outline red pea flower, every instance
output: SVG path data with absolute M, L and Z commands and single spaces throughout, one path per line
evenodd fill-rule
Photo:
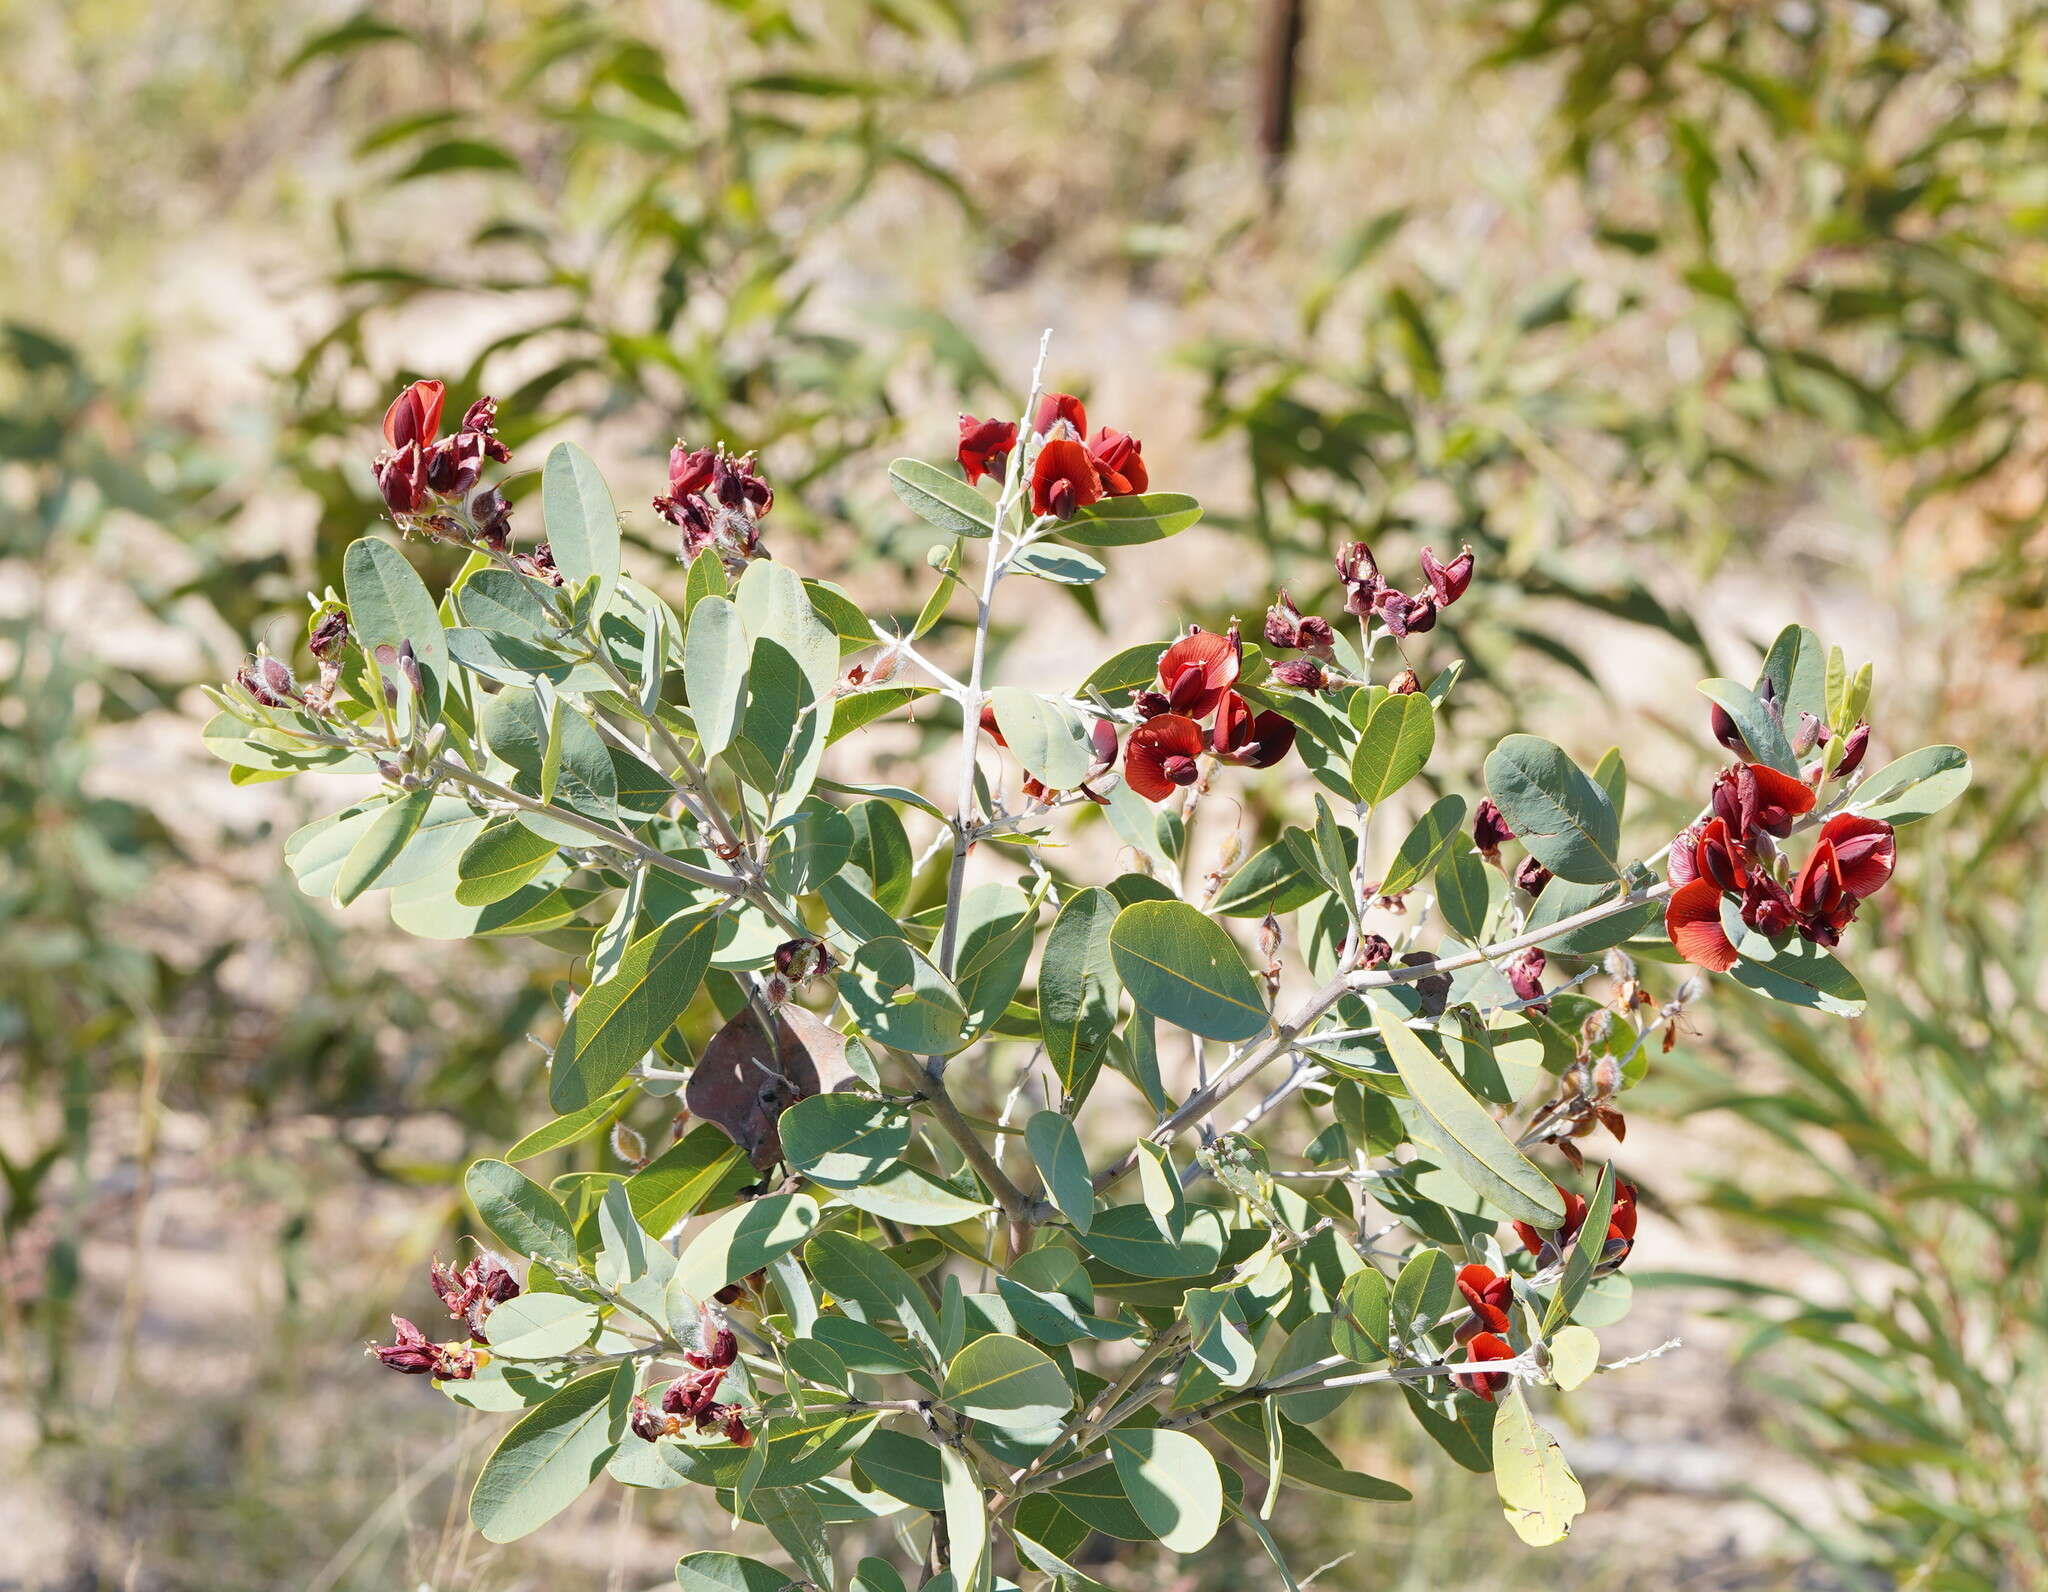
M 1032 513 L 1063 520 L 1072 517 L 1079 509 L 1100 500 L 1105 491 L 1088 452 L 1079 440 L 1055 436 L 1042 444 L 1032 471 Z
M 1272 767 L 1284 758 L 1293 745 L 1297 728 L 1283 715 L 1270 709 L 1254 715 L 1245 699 L 1234 691 L 1226 691 L 1219 702 L 1210 737 L 1211 748 L 1224 760 L 1255 768 Z
M 1514 879 L 1516 886 L 1532 897 L 1539 896 L 1552 878 L 1552 872 L 1534 856 L 1528 856 L 1516 869 Z
M 1018 429 L 1016 423 L 994 419 L 979 419 L 962 413 L 959 420 L 958 460 L 969 484 L 978 483 L 983 476 L 997 473 L 1016 444 Z
M 1702 877 L 1722 891 L 1741 891 L 1747 887 L 1750 860 L 1745 849 L 1733 836 L 1726 821 L 1718 816 L 1682 831 L 1671 847 L 1668 872 L 1673 884 L 1683 884 Z
M 1205 748 L 1201 728 L 1193 718 L 1170 712 L 1144 721 L 1133 730 L 1125 743 L 1124 776 L 1131 789 L 1146 800 L 1158 803 L 1177 789 L 1193 784 L 1199 776 L 1198 760 Z
M 1888 883 L 1895 865 L 1895 844 L 1893 827 L 1881 820 L 1842 813 L 1828 820 L 1821 828 L 1818 846 L 1833 848 L 1846 892 L 1860 900 L 1876 894 Z
M 1334 561 L 1337 574 L 1346 591 L 1346 611 L 1357 616 L 1369 616 L 1374 610 L 1374 603 L 1385 584 L 1368 544 L 1361 541 L 1348 544 L 1339 549 Z
M 1034 431 L 1041 436 L 1050 435 L 1062 420 L 1071 427 L 1075 440 L 1084 437 L 1087 431 L 1085 408 L 1077 396 L 1061 393 L 1046 393 L 1041 396 L 1034 414 Z
M 1474 555 L 1467 545 L 1459 555 L 1447 564 L 1438 561 L 1432 549 L 1425 547 L 1420 554 L 1421 568 L 1438 607 L 1448 607 L 1462 596 L 1468 588 L 1474 571 Z
M 1715 781 L 1711 798 L 1712 813 L 1726 824 L 1729 833 L 1747 844 L 1751 830 L 1760 830 L 1780 839 L 1789 834 L 1793 819 L 1811 810 L 1815 803 L 1815 791 L 1796 778 L 1762 764 L 1746 763 L 1724 771 Z
M 1170 711 L 1202 719 L 1215 709 L 1238 678 L 1242 652 L 1235 632 L 1223 636 L 1191 627 L 1190 632 L 1165 649 L 1157 668 L 1162 689 Z
M 1474 1263 L 1462 1267 L 1455 1276 L 1457 1289 L 1471 1307 L 1471 1313 L 1457 1328 L 1455 1336 L 1458 1342 L 1468 1342 L 1483 1332 L 1506 1334 L 1510 1325 L 1507 1308 L 1512 1301 L 1513 1282 L 1511 1277 L 1496 1274 L 1488 1266 Z
M 1540 1000 L 1545 991 L 1542 980 L 1547 963 L 1546 955 L 1540 947 L 1531 947 L 1509 960 L 1503 967 L 1503 973 L 1518 999 L 1533 1004 L 1533 1008 L 1539 1011 L 1547 1010 L 1547 1005 Z
M 1507 1373 L 1456 1372 L 1451 1376 L 1455 1386 L 1490 1403 L 1509 1385 L 1512 1379 Z M 1468 1361 L 1497 1361 L 1515 1359 L 1515 1352 L 1505 1340 L 1493 1332 L 1480 1332 L 1466 1343 L 1464 1353 Z
M 1088 445 L 1088 454 L 1106 494 L 1113 497 L 1139 494 L 1147 491 L 1149 476 L 1141 456 L 1142 444 L 1133 436 L 1104 427 L 1098 430 Z
M 438 380 L 421 380 L 410 384 L 390 404 L 384 417 L 383 428 L 387 442 L 394 451 L 414 444 L 423 449 L 433 442 L 437 436 L 445 400 L 445 384 Z
M 393 452 L 380 455 L 374 465 L 376 483 L 389 509 L 395 514 L 410 514 L 418 511 L 429 494 L 426 459 L 417 442 L 408 442 Z
M 1553 1235 L 1547 1235 L 1519 1220 L 1512 1224 L 1524 1246 L 1544 1267 L 1553 1264 L 1576 1240 L 1588 1214 L 1588 1204 L 1582 1197 L 1559 1188 L 1566 1210 L 1565 1220 Z M 1632 1248 L 1637 1231 L 1636 1188 L 1632 1183 L 1618 1182 L 1614 1191 L 1599 1270 L 1611 1270 L 1618 1267 Z
M 465 1345 L 433 1344 L 412 1321 L 395 1315 L 391 1318 L 396 1340 L 392 1345 L 370 1347 L 369 1352 L 388 1368 L 409 1375 L 427 1375 L 440 1380 L 467 1380 L 474 1377 L 477 1366 L 476 1355 Z
M 1718 972 L 1727 972 L 1738 959 L 1738 951 L 1721 924 L 1722 892 L 1709 879 L 1696 877 L 1680 885 L 1667 900 L 1664 928 L 1672 945 L 1687 962 Z
M 1768 937 L 1775 938 L 1788 934 L 1797 926 L 1797 914 L 1788 892 L 1774 879 L 1761 873 L 1752 876 L 1743 896 L 1741 916 L 1746 926 Z

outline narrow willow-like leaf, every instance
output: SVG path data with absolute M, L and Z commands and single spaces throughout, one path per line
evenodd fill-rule
M 334 899 L 340 907 L 351 904 L 386 875 L 415 836 L 434 798 L 431 789 L 422 789 L 405 794 L 384 807 L 363 832 L 342 863 L 334 884 Z
M 1488 1112 L 1396 1012 L 1381 1011 L 1377 1026 L 1411 1099 L 1434 1130 L 1432 1146 L 1444 1166 L 1511 1219 L 1548 1229 L 1562 1222 L 1565 1206 L 1550 1180 L 1513 1146 Z
M 1438 907 L 1447 925 L 1460 939 L 1473 944 L 1483 943 L 1499 900 L 1498 873 L 1481 861 L 1468 836 L 1461 834 L 1445 844 L 1434 877 Z
M 1462 836 L 1466 805 L 1462 796 L 1450 793 L 1433 804 L 1402 841 L 1380 887 L 1382 895 L 1398 895 L 1418 884 L 1434 867 L 1448 845 Z
M 1192 526 L 1202 518 L 1202 509 L 1193 497 L 1176 493 L 1152 493 L 1101 499 L 1060 524 L 1056 534 L 1069 541 L 1096 547 L 1137 545 L 1170 537 Z

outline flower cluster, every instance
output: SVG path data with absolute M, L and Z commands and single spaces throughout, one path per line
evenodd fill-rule
M 1450 563 L 1439 562 L 1432 549 L 1424 548 L 1419 559 L 1426 589 L 1410 595 L 1386 582 L 1366 542 L 1353 542 L 1340 550 L 1334 563 L 1346 593 L 1345 609 L 1355 616 L 1377 619 L 1396 640 L 1434 629 L 1439 612 L 1456 602 L 1468 590 L 1474 571 L 1474 556 L 1468 545 Z
M 1147 491 L 1150 479 L 1142 458 L 1142 443 L 1128 434 L 1104 426 L 1088 439 L 1085 408 L 1072 394 L 1043 394 L 1033 417 L 1033 431 L 1040 440 L 1031 472 L 1031 508 L 1034 515 L 1063 520 L 1103 498 L 1139 494 Z M 961 417 L 959 459 L 971 482 L 997 467 L 1016 444 L 1016 425 Z
M 1744 927 L 1774 940 L 1796 932 L 1813 943 L 1833 947 L 1863 902 L 1889 882 L 1895 862 L 1894 830 L 1885 821 L 1844 813 L 1827 819 L 1805 864 L 1793 874 L 1777 843 L 1789 836 L 1796 819 L 1814 810 L 1823 766 L 1814 764 L 1803 780 L 1761 763 L 1741 763 L 1723 771 L 1715 780 L 1706 816 L 1674 838 L 1667 872 L 1675 888 L 1666 906 L 1666 931 L 1673 945 L 1688 961 L 1714 971 L 1728 971 L 1740 955 L 1722 920 L 1723 901 L 1734 904 Z M 1847 740 L 1834 773 L 1838 779 L 1855 768 L 1867 743 L 1867 727 L 1860 724 Z
M 1235 626 L 1224 636 L 1194 628 L 1165 650 L 1158 663 L 1158 688 L 1139 692 L 1135 705 L 1143 720 L 1126 739 L 1123 775 L 1133 791 L 1155 803 L 1200 779 L 1202 755 L 1254 768 L 1273 767 L 1292 749 L 1296 732 L 1293 723 L 1275 710 L 1256 712 L 1234 688 L 1243 662 L 1241 641 Z
M 633 1398 L 630 1415 L 631 1430 L 649 1443 L 663 1437 L 678 1437 L 689 1431 L 717 1431 L 737 1447 L 750 1447 L 755 1439 L 740 1404 L 720 1402 L 717 1397 L 730 1367 L 737 1361 L 737 1336 L 706 1307 L 699 1310 L 699 1349 L 685 1352 L 684 1359 L 693 1369 L 690 1374 L 674 1380 L 663 1393 L 658 1414 L 642 1396 Z
M 435 1259 L 429 1270 L 431 1285 L 452 1319 L 464 1322 L 470 1342 L 433 1343 L 413 1321 L 392 1315 L 395 1343 L 371 1346 L 369 1352 L 388 1368 L 410 1375 L 429 1375 L 438 1380 L 467 1380 L 474 1376 L 479 1362 L 470 1344 L 488 1345 L 485 1324 L 494 1307 L 521 1294 L 521 1286 L 504 1262 L 494 1255 L 484 1252 L 459 1269 Z
M 509 463 L 511 452 L 496 436 L 496 400 L 482 396 L 467 409 L 458 428 L 446 438 L 439 436 L 445 398 L 445 384 L 436 379 L 413 382 L 391 402 L 384 417 L 383 432 L 390 449 L 377 457 L 373 466 L 380 491 L 394 516 L 415 516 L 464 497 L 477 485 L 485 459 Z M 475 515 L 480 523 L 503 520 L 502 498 Z
M 723 447 L 690 449 L 679 439 L 670 453 L 668 469 L 668 492 L 651 500 L 655 511 L 682 530 L 680 556 L 686 563 L 705 550 L 715 550 L 730 570 L 738 573 L 749 560 L 767 556 L 758 524 L 775 502 L 773 490 L 759 472 L 754 454 L 732 455 Z
M 1518 1220 L 1512 1224 L 1525 1249 L 1536 1257 L 1540 1269 L 1556 1265 L 1575 1243 L 1588 1215 L 1588 1202 L 1579 1195 L 1558 1188 L 1566 1209 L 1565 1221 L 1550 1235 Z M 1610 1210 L 1602 1256 L 1595 1269 L 1602 1274 L 1619 1268 L 1632 1248 L 1637 1230 L 1636 1188 L 1632 1183 L 1616 1183 Z
M 1469 1307 L 1467 1315 L 1457 1326 L 1454 1337 L 1470 1361 L 1510 1360 L 1516 1355 L 1506 1336 L 1511 1326 L 1508 1309 L 1513 1299 L 1513 1278 L 1497 1274 L 1484 1264 L 1473 1263 L 1460 1268 L 1456 1276 L 1456 1288 Z M 1506 1373 L 1458 1372 L 1452 1378 L 1454 1385 L 1490 1403 L 1511 1379 Z

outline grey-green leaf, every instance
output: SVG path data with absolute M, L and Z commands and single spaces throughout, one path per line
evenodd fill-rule
M 1618 819 L 1604 791 L 1555 744 L 1541 737 L 1519 734 L 1505 737 L 1485 761 L 1485 779 L 1488 790 L 1517 836 L 1537 859 L 1559 877 L 1582 883 L 1602 883 L 1620 876 Z
M 1515 1148 L 1488 1112 L 1397 1012 L 1381 1011 L 1377 1026 L 1414 1105 L 1434 1128 L 1431 1145 L 1439 1162 L 1511 1219 L 1553 1229 L 1563 1221 L 1564 1205 L 1551 1180 Z
M 1378 804 L 1422 771 L 1433 749 L 1435 732 L 1433 704 L 1421 692 L 1387 696 L 1374 708 L 1360 736 L 1351 761 L 1352 786 L 1359 801 Z
M 723 596 L 706 596 L 692 610 L 684 645 L 684 680 L 692 717 L 705 758 L 717 757 L 731 743 L 746 695 L 750 645 L 736 605 Z
M 558 443 L 547 456 L 542 474 L 542 508 L 549 547 L 567 588 L 573 591 L 594 575 L 599 585 L 594 613 L 602 613 L 618 580 L 620 568 L 620 533 L 616 509 L 609 489 L 593 459 L 574 443 Z
M 995 506 L 973 486 L 923 461 L 910 458 L 899 458 L 890 465 L 888 474 L 892 489 L 910 510 L 927 523 L 952 534 L 984 539 L 993 533 Z
M 485 1539 L 501 1544 L 526 1536 L 573 1503 L 601 1472 L 622 1438 L 635 1385 L 637 1362 L 629 1361 L 578 1378 L 534 1408 L 509 1430 L 480 1473 L 470 1501 L 470 1518 Z
M 1060 1113 L 1048 1110 L 1035 1113 L 1026 1124 L 1025 1139 L 1050 1197 L 1078 1232 L 1087 1233 L 1092 1220 L 1095 1199 L 1084 1150 L 1072 1123 Z
M 1959 748 L 1951 745 L 1936 745 L 1918 749 L 1874 772 L 1855 792 L 1847 810 L 1899 826 L 1922 820 L 1946 807 L 1968 788 L 1973 773 L 1968 756 Z
M 397 667 L 397 654 L 409 640 L 421 674 L 425 700 L 421 716 L 426 723 L 438 720 L 450 667 L 444 631 L 438 607 L 410 563 L 398 549 L 377 537 L 364 537 L 349 545 L 343 560 L 344 593 L 356 639 L 381 676 L 405 697 L 408 688 Z
M 571 1112 L 608 1093 L 634 1067 L 687 1009 L 708 967 L 721 914 L 717 907 L 683 911 L 627 945 L 612 976 L 586 990 L 560 1036 L 551 1071 L 550 1098 L 556 1112 Z

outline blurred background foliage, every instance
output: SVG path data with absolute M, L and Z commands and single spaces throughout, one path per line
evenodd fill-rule
M 513 446 L 566 428 L 606 461 L 650 569 L 670 550 L 644 510 L 675 436 L 759 449 L 778 488 L 774 543 L 883 608 L 913 601 L 924 548 L 880 485 L 892 452 L 948 453 L 955 409 L 987 409 L 1053 325 L 1053 377 L 1146 438 L 1155 476 L 1211 505 L 1193 552 L 1111 577 L 1099 608 L 1038 614 L 1003 638 L 1019 671 L 1261 608 L 1275 584 L 1326 605 L 1333 543 L 1363 537 L 1393 566 L 1470 541 L 1483 576 L 1445 631 L 1490 686 L 1463 735 L 1536 719 L 1593 752 L 1618 736 L 1675 823 L 1710 765 L 1689 680 L 1746 669 L 1781 622 L 1804 620 L 1879 659 L 1879 755 L 1934 738 L 1972 749 L 1978 787 L 1913 854 L 1861 949 L 1871 1015 L 1844 1030 L 1788 1023 L 1726 989 L 1647 1087 L 1624 1158 L 1656 1203 L 1637 1281 L 1643 1348 L 1673 1322 L 1692 1342 L 1612 1393 L 1573 1454 L 1605 1495 L 1574 1541 L 1544 1558 L 1512 1549 L 1485 1499 L 1392 1433 L 1352 1432 L 1353 1451 L 1413 1478 L 1413 1511 L 1325 1511 L 1277 1523 L 1330 1586 L 2048 1587 L 2043 918 L 2044 628 L 2048 16 L 2029 3 L 1652 0 L 1253 0 L 1057 8 L 994 0 L 644 0 L 614 6 L 385 0 L 366 8 L 4 0 L 0 260 L 0 1298 L 0 1584 L 76 1587 L 588 1586 L 654 1584 L 698 1520 L 569 1521 L 518 1561 L 481 1559 L 442 1515 L 478 1450 L 353 1357 L 460 1217 L 449 1179 L 468 1151 L 529 1127 L 551 966 L 404 941 L 371 909 L 338 914 L 295 895 L 276 854 L 299 815 L 277 786 L 230 790 L 196 748 L 197 683 L 226 675 L 256 638 L 287 650 L 304 601 L 377 512 L 367 464 L 383 399 L 413 374 L 500 396 Z M 1229 1563 L 1194 1563 L 1187 1588 L 1232 1585 Z

